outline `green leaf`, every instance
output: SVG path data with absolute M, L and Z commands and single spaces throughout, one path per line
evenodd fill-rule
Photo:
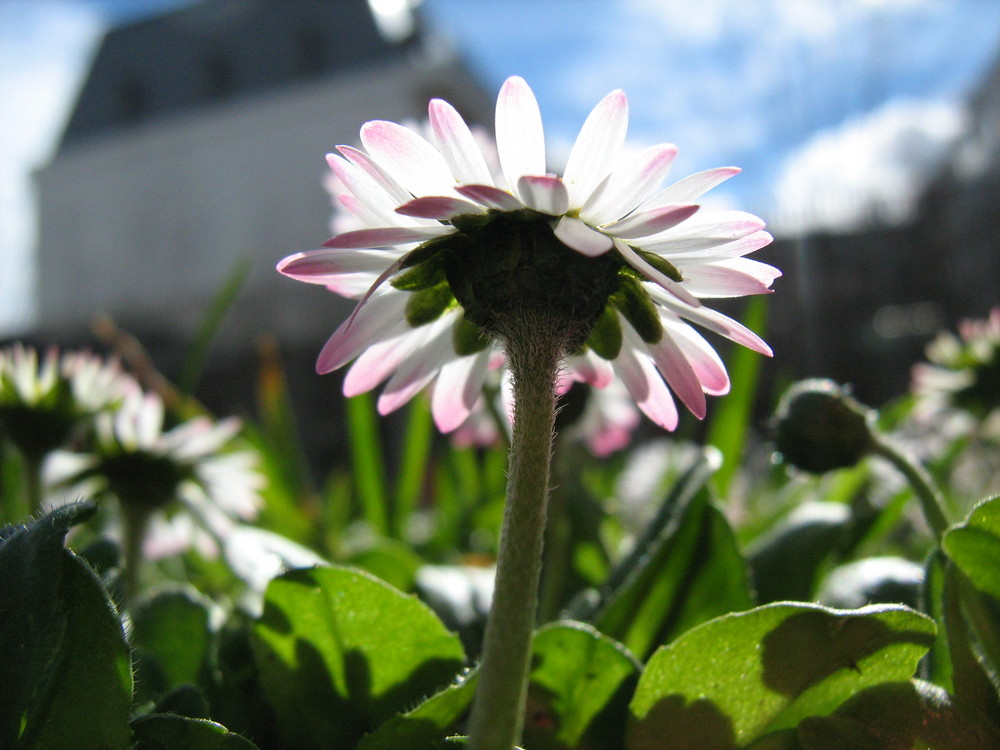
M 132 721 L 134 750 L 257 750 L 257 745 L 238 734 L 231 733 L 222 725 L 210 720 L 191 718 L 169 714 L 148 714 Z
M 140 678 L 138 687 L 161 695 L 183 684 L 202 685 L 209 675 L 211 650 L 213 637 L 210 625 L 210 604 L 190 587 L 181 590 L 165 591 L 134 607 L 132 638 Z
M 764 604 L 782 600 L 809 600 L 813 598 L 819 574 L 823 566 L 843 543 L 851 517 L 850 508 L 839 503 L 811 502 L 799 506 L 787 518 L 780 522 L 758 542 L 750 557 L 750 565 L 758 602 Z
M 672 747 L 663 743 L 663 736 L 677 737 L 675 747 L 737 748 L 774 731 L 795 727 L 804 717 L 828 714 L 851 695 L 878 683 L 909 679 L 922 655 L 933 642 L 935 627 L 931 620 L 905 607 L 881 606 L 846 611 L 805 604 L 772 604 L 741 613 L 727 615 L 690 630 L 652 655 L 641 677 L 630 707 L 632 717 L 627 746 L 631 750 Z
M 977 588 L 1000 600 L 1000 496 L 980 502 L 970 513 L 965 521 L 950 528 L 945 534 L 942 540 L 942 547 L 947 554 Z
M 476 681 L 475 672 L 470 672 L 451 685 L 430 697 L 411 710 L 393 717 L 384 723 L 358 743 L 357 750 L 397 750 L 402 747 L 411 750 L 424 750 L 438 747 L 467 711 L 473 699 Z
M 300 748 L 353 748 L 361 736 L 451 681 L 460 670 L 465 659 L 461 643 L 422 602 L 361 571 L 332 567 L 290 571 L 271 582 L 265 594 L 264 610 L 253 631 L 254 648 L 265 695 L 275 711 L 278 732 L 284 744 Z
M 870 688 L 853 697 L 829 716 L 807 718 L 800 723 L 799 732 L 803 750 L 910 750 L 914 748 L 932 748 L 936 750 L 989 750 L 1000 747 L 1000 732 L 973 712 L 966 710 L 939 687 L 924 681 L 884 683 Z
M 132 682 L 128 653 L 118 615 L 92 569 L 62 546 L 68 528 L 89 518 L 97 509 L 92 502 L 61 507 L 27 526 L 4 528 L 0 534 L 0 669 L 0 748 L 118 748 L 127 745 Z
M 359 551 L 343 562 L 368 572 L 397 589 L 408 592 L 413 590 L 418 571 L 424 563 L 410 546 L 392 539 L 377 538 L 369 548 Z
M 534 661 L 530 676 L 524 744 L 538 750 L 550 748 L 585 747 L 591 750 L 609 750 L 620 747 L 627 717 L 627 704 L 638 677 L 640 665 L 624 647 L 585 624 L 567 621 L 546 625 L 536 633 L 533 642 Z
M 713 504 L 702 484 L 688 484 L 688 490 L 698 486 L 703 487 L 662 525 L 660 535 L 649 543 L 638 543 L 644 554 L 620 587 L 614 591 L 592 621 L 599 630 L 622 643 L 642 660 L 657 647 L 689 628 L 717 616 L 751 606 L 745 565 L 727 521 Z
M 132 699 L 132 676 L 129 652 L 119 617 L 96 575 L 83 561 L 67 551 L 62 560 L 62 592 L 58 602 L 66 616 L 66 632 L 61 644 L 59 664 L 48 674 L 44 697 L 30 709 L 18 747 L 34 750 L 60 750 L 71 747 L 75 750 L 122 748 L 127 746 L 129 735 L 128 722 Z

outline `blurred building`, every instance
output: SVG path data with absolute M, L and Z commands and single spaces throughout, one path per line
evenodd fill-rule
M 777 293 L 770 298 L 768 340 L 775 349 L 775 360 L 766 366 L 775 379 L 824 375 L 853 385 L 858 396 L 875 405 L 901 394 L 908 388 L 911 364 L 924 359 L 925 344 L 941 329 L 953 329 L 962 318 L 985 318 L 991 308 L 1000 304 L 1000 240 L 995 219 L 1000 213 L 1000 58 L 967 102 L 967 126 L 932 173 L 921 175 L 920 197 L 912 216 L 895 225 L 874 215 L 865 227 L 847 232 L 803 231 L 794 236 L 779 236 L 774 244 L 753 256 L 781 267 L 785 276 L 776 283 Z
M 198 326 L 208 303 L 241 258 L 253 262 L 253 270 L 226 329 L 230 340 L 242 341 L 268 329 L 289 341 L 315 340 L 316 328 L 304 324 L 313 316 L 335 319 L 327 294 L 278 277 L 273 265 L 289 252 L 318 246 L 327 237 L 330 199 L 322 187 L 326 154 L 338 144 L 354 142 L 364 120 L 425 117 L 428 97 L 442 95 L 470 113 L 490 112 L 491 104 L 456 58 L 431 50 L 417 24 L 404 38 L 386 39 L 365 0 L 206 0 L 170 14 L 111 30 L 100 47 L 53 161 L 37 174 L 39 201 L 39 333 L 61 338 L 79 333 L 96 313 L 107 312 L 128 328 L 187 336 Z
M 204 380 L 208 400 L 228 409 L 246 401 L 247 389 L 235 387 L 235 370 L 252 369 L 255 340 L 262 334 L 275 334 L 288 354 L 309 357 L 293 369 L 315 380 L 311 364 L 323 340 L 351 306 L 323 289 L 287 280 L 274 272 L 275 263 L 290 252 L 317 247 L 329 236 L 330 198 L 323 187 L 325 154 L 341 143 L 355 143 L 360 125 L 368 119 L 422 119 L 429 97 L 443 96 L 473 118 L 492 115 L 492 95 L 484 94 L 459 58 L 435 42 L 407 3 L 396 3 L 394 16 L 372 10 L 385 5 L 358 0 L 203 0 L 173 12 L 109 30 L 101 44 L 52 162 L 36 174 L 39 218 L 37 338 L 65 342 L 87 340 L 93 317 L 105 313 L 151 348 L 158 364 L 171 375 L 208 314 L 209 304 L 243 263 L 251 270 L 212 348 L 212 377 Z

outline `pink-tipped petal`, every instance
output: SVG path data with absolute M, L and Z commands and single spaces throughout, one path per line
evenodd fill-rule
M 553 230 L 555 235 L 562 243 L 588 257 L 596 257 L 609 251 L 612 246 L 612 239 L 590 227 L 580 220 L 572 217 L 562 216 Z
M 664 336 L 670 336 L 683 351 L 685 357 L 694 370 L 704 392 L 716 396 L 728 393 L 730 386 L 729 376 L 721 359 L 715 350 L 693 327 L 669 311 L 661 309 L 661 321 L 665 330 Z
M 357 314 L 342 323 L 326 342 L 317 359 L 316 369 L 319 374 L 325 374 L 333 371 L 353 360 L 363 351 L 383 337 L 404 331 L 409 327 L 404 316 L 408 293 L 391 290 L 384 293 L 376 295 L 361 309 L 356 308 Z
M 467 198 L 487 207 L 504 211 L 512 211 L 522 208 L 523 204 L 515 197 L 508 192 L 487 184 L 470 184 L 455 187 L 456 191 Z
M 704 391 L 695 371 L 680 347 L 666 331 L 660 341 L 647 347 L 657 367 L 672 390 L 697 419 L 702 419 L 706 416 L 707 405 Z M 634 339 L 639 339 L 638 335 L 633 333 Z
M 367 151 L 375 161 L 405 189 L 414 196 L 436 195 L 448 193 L 456 182 L 443 156 L 426 140 L 408 128 L 388 121 L 373 121 L 365 124 L 361 130 L 361 139 Z
M 614 379 L 614 371 L 609 361 L 598 356 L 588 348 L 583 354 L 567 357 L 566 368 L 574 379 L 599 389 L 603 389 L 609 386 Z
M 482 395 L 483 383 L 486 375 L 489 356 L 488 349 L 475 355 L 463 357 L 450 362 L 442 367 L 435 384 L 432 399 L 432 412 L 435 423 L 439 430 L 445 433 L 451 432 L 463 424 L 469 417 Z
M 533 93 L 525 81 L 521 77 L 513 76 L 505 81 L 500 91 L 496 108 L 496 135 L 498 154 L 503 173 L 509 186 L 516 186 L 521 177 L 527 175 L 542 175 L 546 174 L 544 136 L 540 111 Z
M 628 122 L 628 101 L 623 91 L 617 89 L 604 97 L 594 108 L 585 121 L 571 151 L 564 171 L 564 175 L 571 205 L 580 206 L 610 171 L 625 140 Z
M 406 403 L 431 382 L 438 373 L 441 367 L 457 357 L 452 345 L 452 329 L 454 320 L 451 316 L 432 323 L 433 329 L 423 344 L 415 354 L 402 362 L 386 384 L 378 400 L 377 406 L 380 414 L 388 414 Z
M 736 258 L 708 263 L 704 262 L 684 262 L 682 258 L 677 258 L 675 264 L 685 278 L 685 282 L 691 292 L 699 297 L 718 298 L 735 297 L 771 293 L 771 283 L 781 275 L 780 271 L 772 266 L 745 258 Z
M 640 257 L 628 244 L 623 241 L 616 239 L 614 244 L 624 261 L 680 301 L 693 307 L 700 307 L 702 302 L 691 294 L 679 283 L 666 276 Z
M 622 220 L 603 226 L 602 229 L 609 234 L 626 239 L 635 239 L 655 234 L 676 226 L 696 213 L 700 207 L 696 205 L 669 205 L 652 210 L 633 214 Z
M 327 161 L 334 174 L 349 192 L 371 215 L 371 221 L 367 221 L 368 226 L 390 226 L 402 223 L 393 212 L 398 202 L 398 197 L 388 189 L 386 183 L 376 178 L 368 171 L 337 154 L 327 154 Z
M 285 258 L 277 264 L 277 271 L 293 279 L 309 283 L 326 285 L 336 282 L 339 277 L 345 274 L 370 274 L 372 280 L 399 258 L 399 252 L 380 250 L 356 250 L 352 251 L 323 249 L 296 253 Z
M 623 345 L 622 351 L 613 363 L 615 370 L 642 412 L 658 425 L 669 431 L 676 430 L 679 418 L 675 403 L 666 385 L 654 366 L 650 356 Z
M 679 303 L 668 295 L 653 288 L 652 293 L 659 301 L 680 317 L 766 356 L 773 356 L 772 350 L 760 337 L 738 322 L 708 307 L 693 308 Z
M 362 170 L 378 184 L 393 200 L 396 205 L 410 199 L 412 195 L 406 190 L 367 154 L 360 150 L 351 146 L 342 145 L 337 147 L 337 151 L 352 164 Z
M 485 213 L 485 209 L 480 205 L 462 199 L 443 196 L 429 196 L 416 198 L 396 208 L 396 212 L 402 215 L 441 221 L 446 221 L 460 215 L 477 214 Z
M 623 166 L 616 169 L 586 200 L 581 209 L 581 217 L 595 224 L 601 224 L 621 218 L 629 213 L 655 189 L 660 185 L 668 172 L 677 154 L 677 147 L 672 144 L 657 144 L 643 150 Z
M 492 176 L 478 143 L 462 117 L 450 104 L 440 99 L 432 99 L 428 106 L 429 120 L 435 143 L 448 165 L 455 180 L 460 183 L 475 183 L 492 184 Z
M 430 239 L 454 232 L 454 228 L 446 225 L 432 224 L 432 225 L 409 227 L 388 227 L 358 230 L 347 232 L 334 236 L 323 243 L 323 247 L 334 248 L 385 248 L 406 244 L 423 242 Z
M 532 175 L 521 177 L 517 184 L 517 192 L 528 207 L 545 214 L 560 216 L 568 210 L 569 202 L 566 186 L 559 177 L 548 175 Z
M 760 230 L 736 240 L 714 237 L 696 237 L 672 240 L 669 244 L 669 251 L 664 255 L 673 261 L 692 260 L 698 259 L 704 262 L 740 257 L 755 251 L 771 243 L 774 239 L 767 231 Z M 651 249 L 645 242 L 637 243 L 645 249 Z
M 674 242 L 681 240 L 713 238 L 726 242 L 733 241 L 753 234 L 763 229 L 765 224 L 759 217 L 741 211 L 703 209 L 678 226 L 643 240 L 642 247 L 654 251 L 668 251 Z
M 724 167 L 707 170 L 690 175 L 669 186 L 654 196 L 641 207 L 644 210 L 672 203 L 683 203 L 696 201 L 703 195 L 718 185 L 741 172 L 738 167 Z

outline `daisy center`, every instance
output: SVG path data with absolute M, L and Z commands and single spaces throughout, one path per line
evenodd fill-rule
M 603 312 L 612 293 L 617 289 L 622 262 L 614 253 L 606 253 L 595 258 L 585 256 L 561 243 L 552 232 L 551 218 L 532 211 L 491 213 L 485 217 L 462 217 L 454 223 L 459 230 L 442 259 L 442 267 L 453 295 L 465 310 L 466 318 L 489 334 L 501 336 L 509 316 L 527 313 L 544 313 L 545 319 L 562 321 L 573 343 L 584 341 Z

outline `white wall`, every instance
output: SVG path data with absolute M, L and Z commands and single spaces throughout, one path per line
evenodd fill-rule
M 275 263 L 290 252 L 317 247 L 329 236 L 330 202 L 320 180 L 327 169 L 324 156 L 339 143 L 356 143 L 359 125 L 370 119 L 402 119 L 423 116 L 428 95 L 442 95 L 481 112 L 490 108 L 463 67 L 451 59 L 435 62 L 396 62 L 237 101 L 151 123 L 72 146 L 37 174 L 40 220 L 38 258 L 39 335 L 60 338 L 80 338 L 96 314 L 110 312 L 120 324 L 137 331 L 166 330 L 184 338 L 196 329 L 208 302 L 241 256 L 253 258 L 253 272 L 225 328 L 225 341 L 243 346 L 261 332 L 273 332 L 289 343 L 320 343 L 351 306 L 323 289 L 285 279 L 274 271 Z

